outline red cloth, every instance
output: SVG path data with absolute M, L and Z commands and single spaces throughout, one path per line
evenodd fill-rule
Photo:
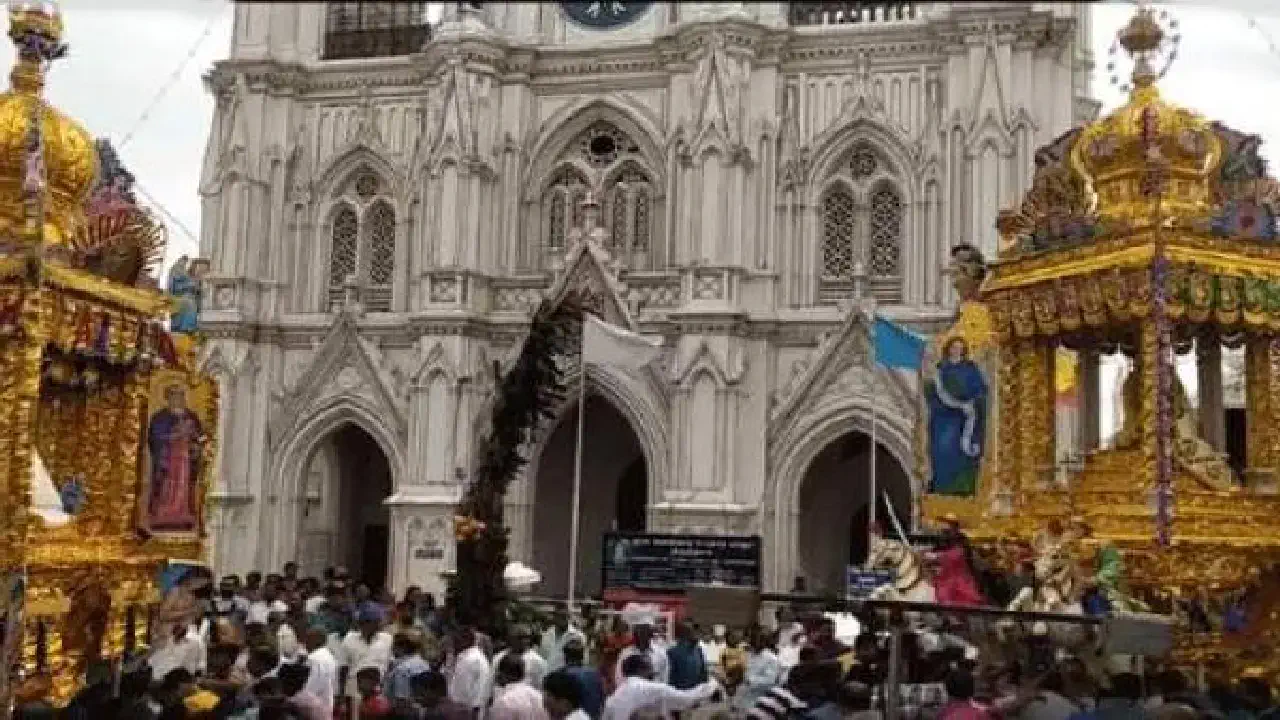
M 390 702 L 386 698 L 380 694 L 376 694 L 362 699 L 359 705 L 359 710 L 358 717 L 362 720 L 373 720 L 386 717 L 390 714 L 391 710 Z
M 935 557 L 938 564 L 937 573 L 933 581 L 937 603 L 961 606 L 983 606 L 987 604 L 985 599 L 970 571 L 963 547 L 958 544 L 936 552 Z
M 608 633 L 603 637 L 598 667 L 605 683 L 606 695 L 612 693 L 614 689 L 615 668 L 618 658 L 623 650 L 631 644 L 633 637 L 628 631 L 621 633 Z

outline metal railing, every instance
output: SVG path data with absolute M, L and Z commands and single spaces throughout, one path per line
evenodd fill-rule
M 855 0 L 835 1 L 819 1 L 790 2 L 789 19 L 792 26 L 813 26 L 895 22 L 914 20 L 917 16 L 916 2 Z

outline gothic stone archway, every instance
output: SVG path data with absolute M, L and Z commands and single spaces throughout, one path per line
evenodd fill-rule
M 817 455 L 806 470 L 795 500 L 798 551 L 793 575 L 804 579 L 810 592 L 839 593 L 843 591 L 846 565 L 860 563 L 865 559 L 868 542 L 867 530 L 870 519 L 870 437 L 856 431 L 847 433 L 826 445 Z M 892 454 L 881 444 L 877 443 L 876 468 L 877 519 L 888 532 L 892 532 L 888 513 L 891 509 L 904 527 L 909 527 L 912 498 L 909 478 Z
M 575 596 L 581 597 L 596 595 L 601 591 L 601 560 L 603 534 L 612 530 L 637 532 L 645 530 L 649 477 L 646 456 L 640 440 L 627 418 L 604 396 L 591 392 L 586 401 L 583 466 L 579 516 L 579 539 Z M 562 415 L 558 424 L 547 436 L 532 472 L 531 554 L 533 565 L 544 575 L 539 593 L 555 597 L 565 597 L 568 586 L 569 552 L 576 433 L 579 409 L 575 405 Z
M 337 565 L 345 566 L 353 577 L 375 588 L 384 587 L 389 579 L 390 516 L 385 501 L 393 493 L 390 464 L 376 441 L 366 432 L 354 424 L 345 424 L 331 432 L 316 446 L 307 465 L 302 503 L 302 533 L 298 555 L 303 571 L 318 577 L 325 567 Z

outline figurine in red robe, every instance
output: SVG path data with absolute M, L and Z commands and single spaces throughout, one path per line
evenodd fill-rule
M 974 577 L 967 540 L 961 531 L 958 522 L 953 518 L 947 518 L 943 534 L 944 541 L 930 556 L 937 565 L 935 576 L 933 580 L 936 600 L 940 604 L 963 606 L 984 606 L 988 604 Z

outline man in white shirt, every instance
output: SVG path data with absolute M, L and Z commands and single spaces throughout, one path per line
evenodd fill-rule
M 332 717 L 334 701 L 338 693 L 338 666 L 335 658 L 327 646 L 328 638 L 325 632 L 318 628 L 310 628 L 304 638 L 308 652 L 307 661 L 310 671 L 305 690 L 316 696 L 327 709 L 328 717 Z
M 548 720 L 543 704 L 542 693 L 524 678 L 525 662 L 517 655 L 513 653 L 505 656 L 496 664 L 495 679 L 500 689 L 495 692 L 494 700 L 489 713 L 489 720 Z
M 383 623 L 381 610 L 371 603 L 366 603 L 357 614 L 357 629 L 348 632 L 342 643 L 341 656 L 338 660 L 345 673 L 344 696 L 358 700 L 360 696 L 357 688 L 356 675 L 359 670 L 368 667 L 376 668 L 381 676 L 387 672 L 391 659 L 393 637 L 388 633 L 381 630 Z
M 647 658 L 653 673 L 653 679 L 664 684 L 669 681 L 669 670 L 666 649 L 662 644 L 654 640 L 654 629 L 651 620 L 645 619 L 634 624 L 632 628 L 633 643 L 622 650 L 618 657 L 615 675 L 615 680 L 620 686 L 625 678 L 622 670 L 623 664 L 629 657 L 639 654 Z
M 547 671 L 554 672 L 565 666 L 564 651 L 565 645 L 575 640 L 585 648 L 587 644 L 585 635 L 570 623 L 569 613 L 564 608 L 558 608 L 553 615 L 552 626 L 545 631 L 542 636 L 539 649 L 542 657 L 546 661 Z
M 200 639 L 199 632 L 187 624 L 179 622 L 172 625 L 170 638 L 150 654 L 149 663 L 152 669 L 153 678 L 160 682 L 172 669 L 183 668 L 194 676 L 201 674 L 205 670 L 206 655 L 204 643 Z
M 285 616 L 281 613 L 272 612 L 269 617 L 268 629 L 275 637 L 277 649 L 281 657 L 281 661 L 287 663 L 297 662 L 305 659 L 305 654 L 294 630 L 285 620 Z
M 246 623 L 251 624 L 257 623 L 268 624 L 272 613 L 277 612 L 283 614 L 287 614 L 289 608 L 283 601 L 279 600 L 274 587 L 269 585 L 263 588 L 261 599 L 250 603 L 247 614 Z
M 529 628 L 521 626 L 513 629 L 510 635 L 511 639 L 510 647 L 501 651 L 494 656 L 493 663 L 496 676 L 496 669 L 501 661 L 509 655 L 521 658 L 524 668 L 522 677 L 531 687 L 540 688 L 548 669 L 548 662 L 536 651 L 529 647 L 533 633 Z
M 719 666 L 721 662 L 721 658 L 727 647 L 726 636 L 727 628 L 721 624 L 713 625 L 713 630 L 712 637 L 701 642 L 700 644 L 703 655 L 707 665 L 711 667 Z
M 474 631 L 467 627 L 457 633 L 454 643 L 457 653 L 451 675 L 449 679 L 448 693 L 451 700 L 471 710 L 473 718 L 482 718 L 489 700 L 491 685 L 491 670 L 488 658 L 477 645 Z
M 708 701 L 721 692 L 721 687 L 714 679 L 687 690 L 678 690 L 662 682 L 654 682 L 652 668 L 647 657 L 641 654 L 634 654 L 619 662 L 623 680 L 605 704 L 601 720 L 630 720 L 638 714 L 658 713 L 665 716 L 669 713 L 688 710 L 702 702 Z

